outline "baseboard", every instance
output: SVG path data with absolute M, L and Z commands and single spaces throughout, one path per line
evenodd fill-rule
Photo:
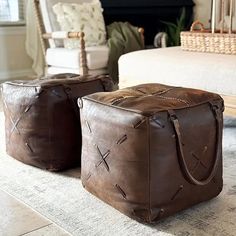
M 31 70 L 33 69 L 23 69 L 25 70 L 21 70 L 5 71 L 0 71 L 0 81 L 6 80 L 14 78 L 15 78 L 23 77 L 28 76 L 26 77 L 34 75 L 33 71 Z

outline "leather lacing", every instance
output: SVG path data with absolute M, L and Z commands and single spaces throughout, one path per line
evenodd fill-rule
M 135 95 L 121 96 L 111 101 L 111 105 L 118 105 L 122 102 L 127 99 L 134 98 L 142 98 L 154 96 L 160 98 L 160 99 L 171 100 L 177 101 L 186 104 L 189 108 L 190 104 L 187 100 L 186 100 L 178 98 L 171 97 L 167 96 L 164 96 L 162 95 L 172 90 L 180 88 L 178 87 L 173 87 L 164 90 L 153 93 L 148 94 L 140 89 L 131 89 L 136 92 L 140 92 L 142 94 L 140 95 Z
M 20 136 L 20 128 L 19 130 L 18 126 L 20 122 L 23 118 L 25 114 L 29 112 L 29 111 L 32 107 L 35 102 L 35 100 L 39 98 L 40 94 L 42 94 L 42 90 L 40 93 L 36 93 L 34 97 L 30 100 L 29 104 L 26 106 L 22 113 L 19 114 L 18 118 L 14 120 L 10 112 L 10 108 L 9 110 L 7 103 L 4 98 L 3 101 L 6 111 L 8 111 L 8 115 L 12 125 L 12 127 L 9 134 L 7 142 L 9 145 L 11 138 L 11 137 L 15 130 Z M 33 150 L 30 146 L 28 142 L 26 142 L 25 145 L 31 153 Z

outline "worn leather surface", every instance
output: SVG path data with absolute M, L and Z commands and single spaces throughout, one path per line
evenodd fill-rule
M 147 222 L 156 222 L 165 217 L 196 204 L 210 199 L 216 196 L 221 192 L 223 184 L 222 175 L 222 128 L 224 104 L 222 99 L 219 95 L 197 90 L 173 87 L 157 84 L 145 84 L 109 93 L 96 93 L 85 97 L 79 103 L 81 110 L 81 121 L 83 138 L 82 157 L 82 184 L 88 191 L 125 214 L 137 220 Z
M 52 171 L 56 171 L 80 165 L 81 145 L 81 129 L 79 120 L 80 118 L 79 110 L 76 102 L 79 97 L 96 92 L 111 91 L 112 87 L 112 83 L 109 77 L 105 76 L 80 76 L 73 74 L 59 74 L 59 75 L 28 81 L 19 81 L 7 82 L 2 85 L 2 92 L 4 105 L 6 140 L 6 150 L 8 154 L 18 160 L 28 164 Z

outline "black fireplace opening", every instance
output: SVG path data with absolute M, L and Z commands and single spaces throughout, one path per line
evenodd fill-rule
M 134 25 L 139 27 L 143 27 L 145 31 L 145 45 L 153 45 L 153 41 L 156 34 L 161 31 L 165 31 L 166 26 L 163 21 L 175 23 L 180 16 L 184 7 L 186 11 L 185 23 L 186 29 L 191 25 L 193 18 L 193 10 L 194 2 L 191 0 L 101 0 L 102 5 L 104 9 L 104 13 L 103 13 L 106 25 L 107 25 L 115 21 L 127 21 Z

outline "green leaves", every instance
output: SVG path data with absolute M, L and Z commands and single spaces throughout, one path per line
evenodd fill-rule
M 179 46 L 180 44 L 180 35 L 181 31 L 183 31 L 185 27 L 186 15 L 186 9 L 184 8 L 182 8 L 181 14 L 179 18 L 176 21 L 176 23 L 169 22 L 163 21 L 161 22 L 166 25 L 166 32 L 168 36 L 168 46 Z

